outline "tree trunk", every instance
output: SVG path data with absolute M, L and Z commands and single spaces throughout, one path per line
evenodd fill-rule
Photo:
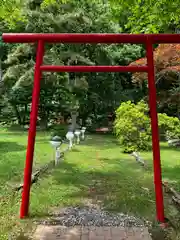
M 87 118 L 82 118 L 82 126 L 86 126 L 86 122 Z
M 22 124 L 25 125 L 26 123 L 27 110 L 28 108 L 27 109 L 28 105 L 26 104 L 24 104 L 24 113 L 23 120 Z
M 42 117 L 44 118 L 41 118 L 40 123 L 40 129 L 42 130 L 46 130 L 48 125 L 48 121 L 47 121 L 46 117 Z
M 17 105 L 13 105 L 15 104 L 11 105 L 13 106 L 15 112 L 18 122 L 19 125 L 22 125 L 22 121 L 21 118 Z
M 39 121 L 40 127 L 40 129 L 45 130 L 47 129 L 48 125 L 49 113 L 42 108 L 43 109 L 40 109 L 39 113 L 40 119 L 40 123 Z
M 81 117 L 82 121 L 82 126 L 85 126 L 86 125 L 86 121 L 88 117 L 89 113 L 85 113 L 87 114 L 83 114 Z

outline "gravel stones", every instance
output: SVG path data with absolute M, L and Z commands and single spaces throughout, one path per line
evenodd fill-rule
M 52 217 L 47 220 L 38 222 L 38 224 L 51 225 L 62 225 L 67 227 L 78 226 L 76 225 L 83 226 L 99 226 L 97 227 L 106 226 L 111 226 L 132 227 L 143 227 L 145 223 L 141 220 L 133 216 L 129 216 L 125 214 L 121 213 L 112 213 L 95 208 L 91 207 L 69 207 L 60 210 L 53 214 Z

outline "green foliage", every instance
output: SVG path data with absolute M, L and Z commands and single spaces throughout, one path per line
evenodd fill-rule
M 0 110 L 0 114 L 1 124 L 5 124 L 3 125 L 9 124 L 13 124 L 16 120 L 17 118 L 15 113 L 14 110 L 13 106 L 9 103 L 8 99 L 4 97 L 4 98 L 1 99 Z
M 167 139 L 178 138 L 180 138 L 180 122 L 178 118 L 176 117 L 169 117 L 167 114 L 163 113 L 164 114 L 159 113 L 158 116 L 158 121 L 160 132 L 161 134 L 165 135 Z
M 115 127 L 114 125 L 116 136 L 117 136 L 120 143 L 123 147 L 123 151 L 126 152 L 130 152 L 138 150 L 146 150 L 149 148 L 150 132 L 150 120 L 147 114 L 148 110 L 148 108 L 146 104 L 142 101 L 140 102 L 136 105 L 129 101 L 121 104 L 119 108 L 117 109 L 116 114 Z
M 69 112 L 77 101 L 78 104 L 79 117 L 85 120 L 92 112 L 96 115 L 111 112 L 116 109 L 120 102 L 136 98 L 138 94 L 131 82 L 129 74 L 115 73 L 50 73 L 44 73 L 42 81 L 39 112 L 40 120 L 44 119 L 44 125 L 47 125 L 47 121 L 53 118 L 65 109 Z M 22 10 L 26 20 L 23 24 L 23 32 L 68 33 L 100 32 L 105 33 L 119 33 L 119 25 L 112 20 L 112 14 L 110 5 L 101 0 L 97 1 L 87 1 L 83 0 L 79 1 L 54 1 L 28 0 L 26 4 L 22 5 Z M 124 45 L 86 44 L 57 44 L 55 45 L 47 44 L 44 59 L 44 64 L 53 65 L 126 65 L 137 58 L 141 57 L 141 46 Z M 5 91 L 9 93 L 9 97 L 15 99 L 10 103 L 16 103 L 16 111 L 21 108 L 22 103 L 21 100 L 26 92 L 31 97 L 30 87 L 32 88 L 35 57 L 35 49 L 34 45 L 28 44 L 19 44 L 13 46 L 4 62 L 5 68 L 3 75 L 3 80 Z M 29 104 L 29 97 L 27 97 L 27 104 Z M 19 89 L 23 89 L 24 93 Z
M 123 148 L 123 152 L 130 152 L 140 150 L 148 150 L 150 146 L 149 143 L 151 136 L 150 118 L 148 114 L 148 106 L 145 102 L 141 101 L 135 104 L 129 101 L 122 103 L 116 112 L 116 118 L 114 127 L 115 133 L 119 141 Z M 160 134 L 167 134 L 171 137 L 180 137 L 180 122 L 178 118 L 174 117 L 170 117 L 165 114 L 158 113 Z
M 123 25 L 123 29 L 132 33 L 149 33 L 174 32 L 180 27 L 180 23 L 179 14 L 180 16 L 179 0 L 172 1 L 166 0 L 158 0 L 160 1 L 153 0 L 149 1 L 149 0 L 119 0 L 118 1 L 110 0 L 113 12 L 116 19 Z
M 4 0 L 0 1 L 0 20 L 7 28 L 11 29 L 15 29 L 19 27 L 21 27 L 16 25 L 20 25 L 25 22 L 26 22 L 26 18 L 23 11 L 24 3 L 26 1 L 20 0 Z

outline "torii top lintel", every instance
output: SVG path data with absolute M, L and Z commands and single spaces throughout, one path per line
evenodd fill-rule
M 180 43 L 180 34 L 107 34 L 95 33 L 85 34 L 73 33 L 75 34 L 69 33 L 57 33 L 53 34 L 47 33 L 3 33 L 2 36 L 3 41 L 7 43 L 32 43 L 41 40 L 45 42 L 52 43 L 56 42 L 57 43 L 105 43 L 109 44 L 114 43 L 128 43 L 141 44 L 146 43 L 148 40 L 152 43 Z

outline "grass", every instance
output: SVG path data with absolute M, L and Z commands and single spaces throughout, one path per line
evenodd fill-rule
M 16 233 L 32 227 L 32 220 L 39 218 L 46 218 L 49 212 L 57 207 L 70 206 L 84 203 L 92 199 L 102 205 L 107 209 L 113 211 L 119 211 L 138 216 L 153 221 L 155 217 L 155 208 L 154 191 L 152 169 L 152 153 L 143 153 L 142 156 L 147 160 L 150 167 L 146 172 L 137 164 L 133 158 L 126 154 L 121 153 L 121 150 L 114 139 L 110 136 L 88 136 L 87 140 L 66 154 L 63 162 L 49 173 L 42 177 L 41 181 L 32 186 L 31 195 L 30 217 L 29 220 L 23 221 L 18 220 L 20 201 L 20 193 L 12 194 L 11 184 L 22 181 L 27 139 L 27 132 L 12 132 L 5 130 L 1 130 L 0 135 L 0 231 L 0 239 L 7 239 L 8 233 Z M 163 142 L 161 148 L 163 178 L 171 182 L 176 188 L 180 190 L 180 179 L 179 170 L 180 163 L 179 154 L 179 150 L 170 148 Z M 53 151 L 48 141 L 49 139 L 48 133 L 40 132 L 37 135 L 34 162 L 34 169 L 52 159 Z M 165 208 L 169 213 L 169 207 Z

